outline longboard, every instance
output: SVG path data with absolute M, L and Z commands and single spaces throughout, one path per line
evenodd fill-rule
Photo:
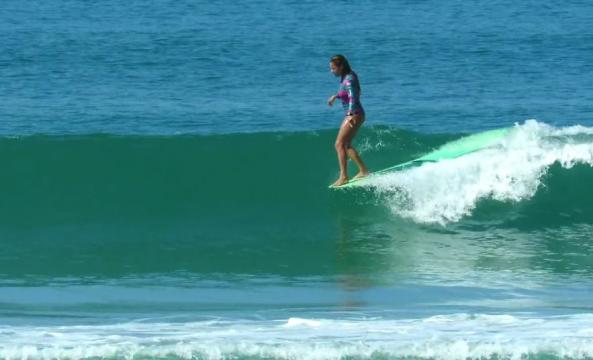
M 445 144 L 439 148 L 421 157 L 374 172 L 363 178 L 353 179 L 345 184 L 338 186 L 329 185 L 330 189 L 340 189 L 364 186 L 368 184 L 376 177 L 384 174 L 403 170 L 408 168 L 422 165 L 424 163 L 456 158 L 491 146 L 510 132 L 512 128 L 505 128 L 490 130 L 470 135 Z

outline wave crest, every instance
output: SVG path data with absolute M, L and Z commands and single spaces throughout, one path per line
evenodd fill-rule
M 511 132 L 491 147 L 458 158 L 431 163 L 403 171 L 382 175 L 369 183 L 393 213 L 420 223 L 434 223 L 445 224 L 458 221 L 465 216 L 471 215 L 480 200 L 489 199 L 506 202 L 516 202 L 532 198 L 542 185 L 542 181 L 552 165 L 558 163 L 564 168 L 570 168 L 577 164 L 593 165 L 593 128 L 578 126 L 556 128 L 533 120 L 529 120 L 521 125 L 516 124 Z

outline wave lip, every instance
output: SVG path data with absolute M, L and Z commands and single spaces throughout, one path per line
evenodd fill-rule
M 593 357 L 593 314 L 578 314 L 565 316 L 543 317 L 461 313 L 463 314 L 440 315 L 422 319 L 385 320 L 376 318 L 343 320 L 291 318 L 284 320 L 212 320 L 187 323 L 158 323 L 136 322 L 98 326 L 0 327 L 0 357 L 7 359 L 25 358 L 34 359 L 66 358 L 70 359 L 97 358 L 182 358 L 215 359 L 246 358 L 265 359 L 420 358 L 459 360 L 485 358 L 514 359 L 545 357 L 550 358 L 585 359 Z
M 578 126 L 556 128 L 534 120 L 529 120 L 521 125 L 516 124 L 510 133 L 491 147 L 453 159 L 443 160 L 436 163 L 428 163 L 418 167 L 380 176 L 368 183 L 396 215 L 421 223 L 437 223 L 443 225 L 461 220 L 464 216 L 470 216 L 480 200 L 489 199 L 505 202 L 516 202 L 531 199 L 542 185 L 542 181 L 551 166 L 557 163 L 567 170 L 577 164 L 585 164 L 593 166 L 593 128 Z

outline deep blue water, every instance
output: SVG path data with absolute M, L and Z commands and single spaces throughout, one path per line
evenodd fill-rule
M 361 79 L 369 124 L 385 124 L 426 132 L 472 131 L 486 129 L 534 118 L 552 124 L 591 124 L 593 112 L 592 67 L 590 56 L 593 46 L 593 5 L 587 2 L 490 1 L 469 3 L 462 1 L 362 1 L 358 2 L 278 1 L 215 2 L 197 1 L 53 1 L 5 1 L 1 9 L 0 72 L 3 88 L 0 106 L 1 134 L 108 132 L 164 134 L 189 133 L 223 133 L 337 128 L 340 111 L 326 107 L 325 100 L 336 91 L 337 81 L 329 72 L 328 59 L 337 52 L 346 55 Z

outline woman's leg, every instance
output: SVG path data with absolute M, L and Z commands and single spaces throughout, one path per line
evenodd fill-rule
M 346 122 L 343 122 L 339 130 L 336 140 L 335 144 L 335 148 L 337 153 L 340 172 L 339 178 L 333 183 L 334 186 L 338 186 L 343 184 L 348 181 L 347 170 L 347 155 L 346 146 L 347 134 L 352 130 Z
M 349 138 L 346 149 L 348 157 L 354 161 L 357 165 L 359 169 L 358 174 L 353 178 L 359 178 L 368 175 L 368 171 L 364 163 L 355 148 L 351 146 L 352 141 L 365 119 L 363 114 L 355 117 L 354 120 L 356 124 Z
M 363 119 L 361 116 L 354 116 L 352 122 L 350 123 L 344 120 L 336 138 L 335 146 L 338 158 L 340 169 L 340 176 L 333 185 L 338 186 L 344 184 L 348 181 L 347 168 L 347 157 L 349 154 L 349 149 L 353 150 L 354 161 L 358 164 L 360 163 L 366 171 L 366 168 L 355 150 L 351 148 L 350 144 L 353 137 L 362 123 Z

